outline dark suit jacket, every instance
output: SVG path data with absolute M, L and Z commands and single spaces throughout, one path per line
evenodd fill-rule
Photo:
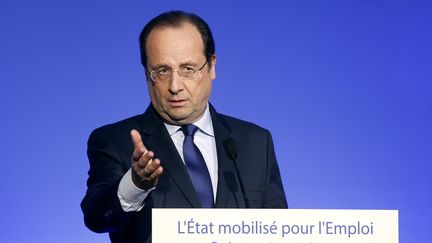
M 151 208 L 195 208 L 200 207 L 200 203 L 183 162 L 174 145 L 162 120 L 150 104 L 145 113 L 116 123 L 104 126 L 93 131 L 88 142 L 88 155 L 90 163 L 89 177 L 87 183 L 88 189 L 81 205 L 87 227 L 96 232 L 110 232 L 111 242 L 130 242 L 151 243 Z M 286 200 L 274 151 L 273 143 L 269 131 L 247 122 L 219 114 L 210 105 L 210 110 L 214 129 L 218 160 L 218 183 L 215 207 L 220 208 L 241 208 L 246 207 L 244 201 L 233 162 L 228 158 L 224 150 L 223 141 L 228 138 L 233 138 L 236 144 L 238 155 L 237 161 L 249 200 L 252 208 L 287 208 Z M 118 185 L 122 177 L 129 169 L 133 147 L 130 136 L 130 129 L 135 129 L 140 132 L 144 143 L 147 148 L 155 152 L 155 157 L 159 158 L 164 169 L 157 186 L 145 200 L 145 205 L 140 212 L 123 212 L 117 194 Z

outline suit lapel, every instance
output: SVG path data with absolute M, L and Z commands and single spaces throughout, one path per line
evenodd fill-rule
M 239 190 L 236 177 L 235 170 L 233 163 L 226 154 L 223 144 L 224 141 L 230 137 L 231 129 L 222 117 L 218 115 L 214 108 L 210 105 L 210 110 L 211 114 L 216 143 L 218 160 L 218 186 L 217 191 L 216 202 L 215 207 L 219 208 L 234 207 L 240 207 L 243 203 L 242 199 L 236 197 L 237 193 Z M 234 197 L 231 199 L 235 202 L 229 204 L 230 197 Z
M 155 158 L 159 158 L 166 174 L 171 177 L 178 188 L 192 207 L 201 207 L 201 204 L 193 186 L 186 168 L 174 145 L 162 120 L 156 113 L 151 105 L 150 105 L 144 114 L 142 125 L 142 131 L 146 136 L 144 143 L 147 148 L 155 152 Z

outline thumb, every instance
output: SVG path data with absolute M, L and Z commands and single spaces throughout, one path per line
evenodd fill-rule
M 139 159 L 147 150 L 142 141 L 140 133 L 137 130 L 133 129 L 132 129 L 130 133 L 132 141 L 134 147 L 134 151 L 133 158 L 135 159 Z

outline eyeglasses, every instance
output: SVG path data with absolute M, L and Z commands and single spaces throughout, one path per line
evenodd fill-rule
M 201 70 L 205 67 L 208 61 L 206 59 L 206 61 L 200 68 L 193 66 L 188 65 L 174 70 L 170 68 L 166 67 L 164 67 L 154 70 L 150 72 L 150 76 L 153 82 L 164 82 L 172 78 L 172 76 L 173 72 L 177 72 L 177 73 L 181 78 L 188 79 L 195 79 L 201 74 Z

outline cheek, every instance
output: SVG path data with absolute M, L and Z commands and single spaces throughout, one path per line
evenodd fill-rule
M 155 103 L 159 106 L 161 106 L 163 102 L 164 98 L 163 100 L 164 95 L 163 90 L 162 88 L 155 85 L 151 86 L 153 84 L 149 84 L 149 91 L 150 97 L 153 103 Z
M 200 84 L 197 88 L 196 86 L 194 90 L 195 94 L 195 101 L 199 104 L 206 104 L 210 96 L 211 92 L 211 81 L 205 81 L 207 82 Z

